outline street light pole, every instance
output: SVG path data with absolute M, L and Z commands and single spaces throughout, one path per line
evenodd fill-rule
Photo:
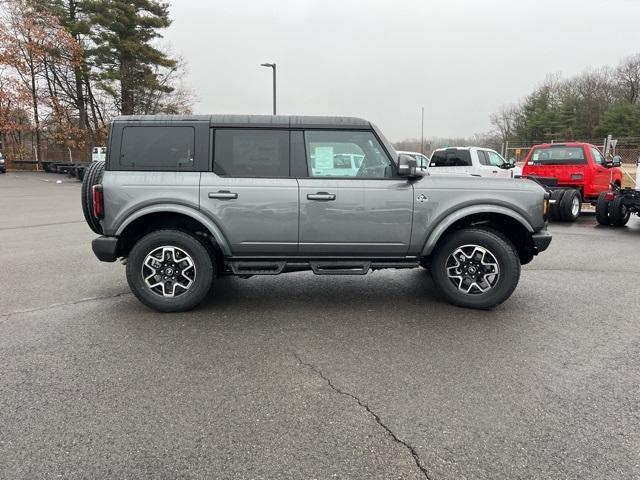
M 424 155 L 424 107 L 422 107 L 421 112 L 421 142 L 420 153 Z
M 262 63 L 261 66 L 266 67 L 272 68 L 273 78 L 273 114 L 275 117 L 276 113 L 276 64 L 274 63 Z

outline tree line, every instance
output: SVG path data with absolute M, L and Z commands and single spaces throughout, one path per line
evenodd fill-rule
M 184 62 L 159 46 L 162 30 L 171 25 L 168 3 L 156 0 L 0 0 L 0 142 L 5 150 L 10 146 L 18 157 L 43 159 L 43 146 L 88 152 L 92 145 L 104 145 L 109 119 L 118 114 L 171 114 L 190 113 L 194 98 L 182 82 L 185 69 Z
M 547 76 L 543 83 L 518 103 L 504 106 L 490 116 L 490 122 L 500 142 L 509 141 L 532 142 L 559 140 L 600 138 L 610 134 L 618 138 L 640 136 L 640 54 L 624 58 L 615 68 L 607 67 L 587 71 L 569 78 L 563 78 L 557 74 Z

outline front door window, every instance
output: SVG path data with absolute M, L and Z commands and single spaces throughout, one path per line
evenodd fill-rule
M 371 132 L 351 131 L 307 131 L 305 135 L 309 176 L 313 178 L 358 178 L 363 179 L 372 178 L 394 178 L 394 169 L 391 161 L 376 138 Z

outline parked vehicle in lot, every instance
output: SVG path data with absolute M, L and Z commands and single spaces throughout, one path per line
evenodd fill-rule
M 43 168 L 46 172 L 66 174 L 71 178 L 76 178 L 80 180 L 83 180 L 85 172 L 92 162 L 104 162 L 106 157 L 106 147 L 93 147 L 92 152 L 92 157 L 91 162 L 86 161 L 84 162 L 68 162 L 46 161 L 41 162 Z
M 406 155 L 414 158 L 416 162 L 416 169 L 424 171 L 429 167 L 429 158 L 426 156 L 418 152 L 404 151 L 397 151 L 397 155 Z
M 636 179 L 636 188 L 621 188 L 618 184 L 612 183 L 610 191 L 603 192 L 599 195 L 596 206 L 596 218 L 598 223 L 606 226 L 610 225 L 618 227 L 625 226 L 629 220 L 632 213 L 640 216 L 640 157 L 637 162 Z
M 93 162 L 98 161 L 105 161 L 106 157 L 106 152 L 107 148 L 104 146 L 99 146 L 97 147 L 93 147 L 92 152 L 92 160 Z
M 100 236 L 91 243 L 95 254 L 102 262 L 125 258 L 127 279 L 134 294 L 145 304 L 160 311 L 184 311 L 201 303 L 217 275 L 231 274 L 243 277 L 309 270 L 318 275 L 365 274 L 373 269 L 429 267 L 436 285 L 449 302 L 465 307 L 488 308 L 507 300 L 519 282 L 520 266 L 548 247 L 551 237 L 546 228 L 548 194 L 536 183 L 526 179 L 498 180 L 465 177 L 426 176 L 417 171 L 414 158 L 398 154 L 375 126 L 362 119 L 334 117 L 242 116 L 122 116 L 111 122 L 106 162 L 94 162 L 86 172 L 82 188 L 82 207 L 88 224 Z M 363 157 L 359 170 L 327 171 L 325 162 L 344 151 L 356 152 Z
M 621 187 L 623 172 L 619 167 L 620 163 L 619 158 L 608 164 L 599 150 L 594 145 L 578 142 L 535 145 L 525 159 L 522 175 L 535 178 L 550 190 L 551 207 L 550 216 L 552 220 L 575 221 L 580 215 L 583 202 L 595 205 L 600 194 L 609 190 L 610 183 Z
M 6 173 L 6 158 L 0 151 L 0 173 Z
M 435 150 L 431 156 L 428 169 L 430 174 L 448 174 L 471 175 L 483 177 L 510 178 L 521 174 L 520 168 L 515 165 L 515 160 L 510 162 L 504 160 L 502 156 L 495 151 L 490 149 L 478 147 L 448 147 Z

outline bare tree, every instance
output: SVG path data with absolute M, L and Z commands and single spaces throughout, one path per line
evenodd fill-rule
M 151 72 L 152 77 L 137 88 L 134 93 L 136 100 L 135 114 L 191 114 L 196 95 L 185 84 L 184 79 L 187 73 L 186 63 L 182 57 L 178 57 L 173 65 L 169 67 L 156 66 Z
M 498 111 L 490 115 L 490 124 L 502 143 L 506 141 L 514 135 L 520 110 L 520 107 L 513 105 L 508 105 L 499 107 Z
M 622 99 L 630 103 L 635 103 L 640 101 L 640 54 L 636 54 L 636 55 L 625 58 L 618 67 L 615 72 L 615 80 L 620 95 Z

